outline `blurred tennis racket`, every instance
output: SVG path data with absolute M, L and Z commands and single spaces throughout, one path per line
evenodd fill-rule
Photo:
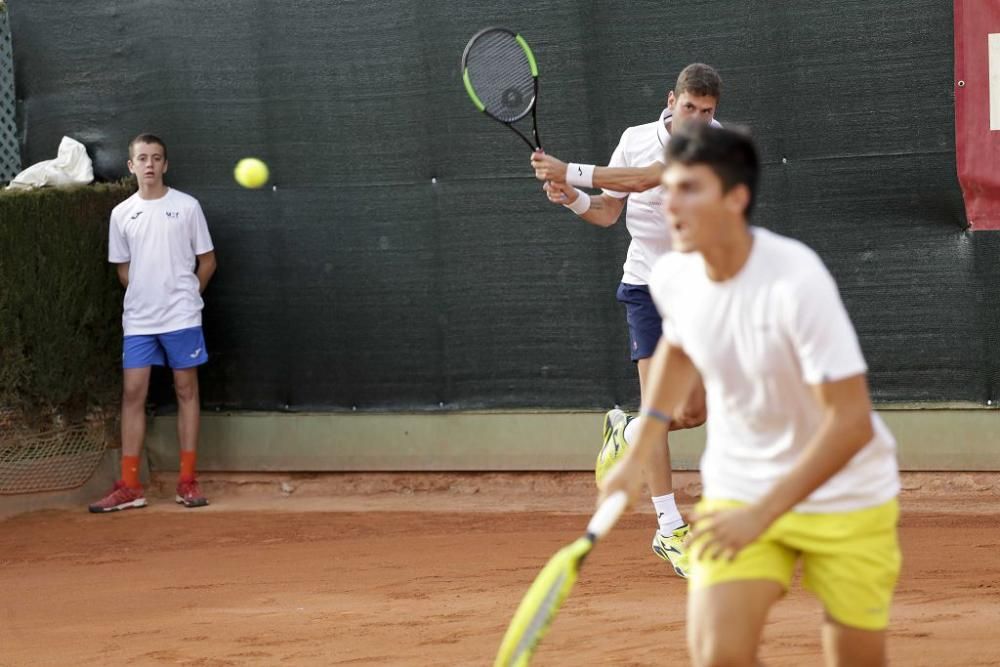
M 522 36 L 502 27 L 490 27 L 477 32 L 470 40 L 464 51 L 461 64 L 466 91 L 478 109 L 511 129 L 527 143 L 532 150 L 542 149 L 538 133 L 536 112 L 538 93 L 538 69 L 533 53 Z M 532 119 L 532 140 L 515 127 L 514 123 L 526 117 L 530 112 Z
M 577 578 L 580 566 L 597 541 L 611 529 L 627 506 L 627 495 L 622 490 L 611 495 L 602 503 L 589 522 L 585 536 L 564 547 L 553 556 L 537 576 L 520 603 L 504 636 L 493 667 L 527 667 L 539 641 L 545 634 L 562 603 L 569 594 Z

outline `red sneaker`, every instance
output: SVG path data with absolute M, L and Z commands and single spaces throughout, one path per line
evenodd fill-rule
M 116 481 L 112 491 L 99 501 L 90 505 L 88 509 L 92 513 L 99 513 L 110 512 L 128 509 L 145 507 L 147 503 L 142 488 L 130 488 L 120 481 Z
M 175 502 L 189 508 L 205 506 L 209 504 L 207 499 L 201 493 L 200 488 L 196 480 L 179 481 L 176 488 L 176 493 Z

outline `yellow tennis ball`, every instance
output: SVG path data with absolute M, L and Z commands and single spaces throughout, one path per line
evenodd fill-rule
M 269 170 L 266 164 L 258 158 L 242 158 L 237 164 L 234 170 L 234 177 L 237 182 L 244 187 L 252 189 L 260 188 L 267 183 L 269 176 Z

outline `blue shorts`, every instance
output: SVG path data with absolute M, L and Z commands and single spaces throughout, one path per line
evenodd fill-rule
M 630 341 L 630 355 L 632 362 L 648 358 L 652 356 L 662 334 L 662 320 L 653 302 L 647 286 L 630 284 L 622 282 L 619 286 L 616 294 L 617 300 L 625 305 Z
M 184 369 L 198 366 L 207 362 L 208 357 L 201 325 L 189 328 L 161 334 L 143 335 L 129 335 L 124 337 L 123 344 L 122 366 L 126 369 L 148 367 L 154 365 L 167 366 L 173 369 Z

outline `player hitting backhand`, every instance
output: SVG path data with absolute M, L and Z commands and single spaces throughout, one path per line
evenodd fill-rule
M 649 287 L 664 320 L 663 337 L 652 360 L 638 439 L 604 481 L 602 496 L 623 488 L 635 499 L 642 483 L 642 469 L 663 440 L 672 415 L 701 377 L 707 392 L 708 440 L 701 464 L 704 494 L 692 517 L 687 641 L 694 665 L 757 665 L 757 648 L 770 607 L 788 590 L 797 562 L 801 562 L 804 585 L 818 596 L 825 610 L 822 637 L 828 665 L 883 665 L 890 603 L 901 563 L 897 532 L 899 482 L 894 438 L 870 406 L 864 357 L 834 281 L 816 253 L 798 241 L 748 225 L 758 178 L 758 157 L 751 139 L 740 132 L 692 125 L 671 137 L 663 179 L 666 195 L 665 211 L 674 251 L 657 262 Z
M 670 249 L 670 239 L 661 208 L 663 192 L 660 186 L 665 146 L 674 128 L 690 122 L 719 125 L 714 119 L 721 92 L 721 80 L 714 68 L 697 62 L 683 68 L 667 98 L 667 106 L 655 122 L 626 129 L 607 167 L 565 163 L 552 156 L 537 152 L 531 156 L 537 179 L 545 181 L 549 201 L 564 205 L 589 223 L 606 227 L 616 223 L 627 201 L 626 223 L 631 239 L 616 298 L 625 305 L 630 341 L 630 356 L 637 366 L 641 396 L 645 395 L 650 358 L 660 337 L 662 324 L 648 290 L 649 273 L 656 260 Z M 646 479 L 659 524 L 651 543 L 654 553 L 671 564 L 678 575 L 686 577 L 687 563 L 683 542 L 688 529 L 676 505 L 673 489 L 669 446 L 665 434 L 663 446 L 651 455 Z M 634 439 L 641 419 L 634 419 L 616 408 L 605 415 L 603 433 L 604 443 L 598 458 L 596 471 L 598 482 Z M 682 414 L 678 414 L 671 430 L 696 426 L 704 422 L 704 392 L 699 384 L 692 392 Z M 593 196 L 574 188 L 572 184 L 605 188 L 602 194 Z

